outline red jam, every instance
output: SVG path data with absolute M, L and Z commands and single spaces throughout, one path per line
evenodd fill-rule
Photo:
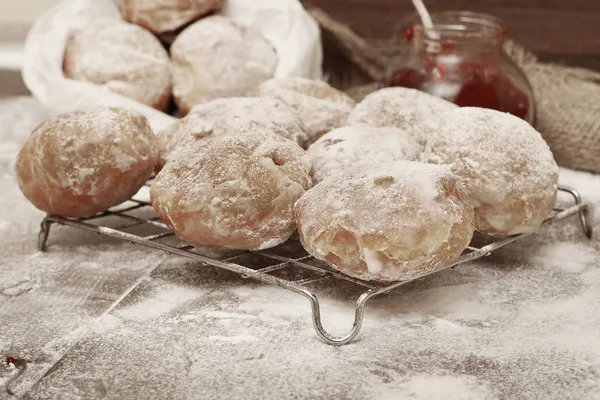
M 461 107 L 482 107 L 510 113 L 525 120 L 528 112 L 528 99 L 526 94 L 512 85 L 508 79 L 502 75 L 485 70 L 480 66 L 475 67 L 471 64 L 463 63 L 460 67 L 463 78 L 458 91 L 441 96 Z M 427 77 L 421 72 L 413 69 L 403 68 L 394 73 L 385 86 L 392 87 L 397 86 L 422 90 Z M 439 76 L 433 84 L 429 83 L 425 91 L 433 91 L 435 84 L 445 84 L 444 77 L 445 70 L 444 65 L 437 65 L 436 70 Z

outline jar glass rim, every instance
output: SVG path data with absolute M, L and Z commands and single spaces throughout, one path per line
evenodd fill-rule
M 505 26 L 502 20 L 492 15 L 484 13 L 469 11 L 442 11 L 438 12 L 432 12 L 431 16 L 434 26 L 433 28 L 425 29 L 418 14 L 414 13 L 408 17 L 403 25 L 405 29 L 412 28 L 416 33 L 420 33 L 430 37 L 434 34 L 437 37 L 448 39 L 457 39 L 463 37 L 468 37 L 471 39 L 499 39 L 504 37 L 506 31 Z

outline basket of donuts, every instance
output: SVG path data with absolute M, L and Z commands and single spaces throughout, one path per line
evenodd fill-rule
M 186 115 L 194 105 L 218 98 L 244 96 L 261 83 L 272 78 L 299 77 L 317 79 L 321 77 L 321 47 L 319 27 L 297 0 L 196 0 L 183 2 L 174 0 L 65 0 L 36 20 L 26 39 L 23 79 L 32 94 L 54 114 L 90 110 L 100 106 L 120 106 L 138 111 L 145 115 L 155 131 L 165 127 L 178 117 Z

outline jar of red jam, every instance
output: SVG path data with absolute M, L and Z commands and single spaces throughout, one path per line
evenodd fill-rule
M 405 36 L 409 46 L 406 52 L 390 69 L 386 86 L 400 86 L 418 89 L 443 98 L 460 106 L 471 106 L 489 108 L 513 114 L 533 124 L 535 119 L 535 104 L 531 86 L 524 73 L 503 49 L 505 30 L 503 23 L 495 17 L 480 13 L 460 11 L 432 13 L 433 28 L 425 29 L 417 16 L 409 18 L 405 24 Z

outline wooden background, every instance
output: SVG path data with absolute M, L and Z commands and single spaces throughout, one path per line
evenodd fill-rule
M 593 69 L 600 71 L 600 0 L 425 0 L 430 11 L 441 10 L 469 10 L 487 12 L 503 19 L 508 29 L 508 35 L 535 52 L 542 61 L 550 61 Z M 408 13 L 414 12 L 411 0 L 305 0 L 304 3 L 316 5 L 363 36 L 378 37 L 384 38 L 389 36 L 395 24 Z

